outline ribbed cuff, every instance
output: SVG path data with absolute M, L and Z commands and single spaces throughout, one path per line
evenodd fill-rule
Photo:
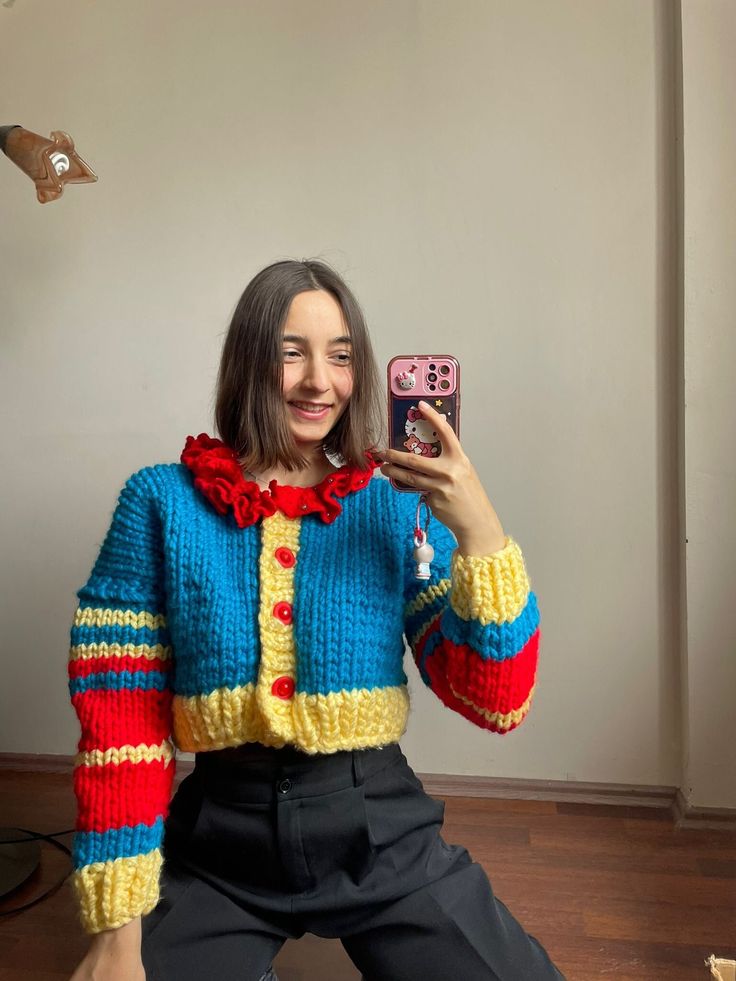
M 506 535 L 506 544 L 504 548 L 487 556 L 462 556 L 457 550 L 453 553 L 451 561 L 451 605 L 456 614 L 464 620 L 479 620 L 482 624 L 510 622 L 516 619 L 525 606 L 530 589 L 530 583 L 520 547 L 512 537 Z
M 101 863 L 94 863 L 75 871 L 72 882 L 80 907 L 80 920 L 85 931 L 92 934 L 122 926 L 136 917 L 150 912 L 157 904 L 159 896 L 159 883 L 162 860 L 161 850 L 157 849 L 147 854 L 117 859 Z

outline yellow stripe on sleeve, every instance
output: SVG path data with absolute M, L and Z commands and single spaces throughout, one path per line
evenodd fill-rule
M 436 599 L 446 595 L 450 588 L 451 582 L 450 578 L 445 578 L 430 586 L 426 589 L 420 592 L 414 599 L 405 609 L 405 616 L 410 616 L 420 611 L 426 606 L 430 604 Z
M 138 763 L 162 760 L 167 763 L 173 759 L 174 755 L 173 745 L 167 739 L 157 745 L 149 745 L 144 743 L 134 746 L 129 744 L 118 747 L 111 747 L 103 751 L 98 749 L 78 753 L 75 758 L 75 765 L 88 767 L 103 766 L 109 764 L 118 765 L 124 762 Z
M 142 644 L 138 645 L 109 643 L 102 643 L 81 644 L 70 647 L 70 660 L 90 660 L 108 657 L 128 657 L 144 659 L 151 661 L 157 660 L 168 661 L 172 658 L 172 646 Z
M 521 707 L 504 714 L 499 711 L 493 712 L 478 706 L 465 696 L 457 692 L 450 684 L 450 689 L 454 697 L 472 709 L 498 730 L 507 730 L 513 725 L 518 725 L 528 713 L 535 691 L 536 686 L 532 687 L 529 695 Z
M 76 612 L 73 623 L 75 627 L 84 626 L 89 627 L 128 626 L 136 629 L 147 628 L 153 630 L 166 626 L 166 617 L 162 614 L 156 614 L 146 611 L 135 613 L 135 611 L 110 608 L 80 608 Z

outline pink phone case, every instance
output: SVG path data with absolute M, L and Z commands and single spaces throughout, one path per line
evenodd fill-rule
M 423 399 L 445 417 L 459 438 L 460 391 L 460 365 L 454 357 L 447 355 L 402 355 L 392 358 L 387 367 L 388 413 L 388 427 L 389 445 L 392 449 L 429 457 L 439 457 L 442 449 L 438 436 L 431 423 L 422 417 L 418 402 Z M 397 490 L 415 492 L 414 488 L 390 478 L 392 484 Z

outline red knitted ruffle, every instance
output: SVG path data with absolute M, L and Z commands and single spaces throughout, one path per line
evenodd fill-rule
M 245 479 L 235 453 L 220 440 L 203 433 L 196 437 L 188 436 L 180 459 L 194 474 L 194 485 L 213 505 L 220 514 L 226 514 L 231 510 L 239 528 L 255 524 L 261 517 L 273 515 L 278 509 L 291 519 L 317 512 L 324 523 L 332 523 L 341 511 L 341 506 L 335 498 L 343 498 L 349 493 L 366 486 L 379 463 L 366 453 L 367 468 L 362 470 L 347 464 L 330 474 L 314 487 L 295 487 L 278 484 L 275 479 L 270 482 L 268 490 L 261 490 L 256 482 Z

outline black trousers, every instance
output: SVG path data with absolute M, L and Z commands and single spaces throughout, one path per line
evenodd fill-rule
M 565 981 L 540 944 L 527 933 L 493 892 L 486 874 L 462 846 L 447 844 L 441 836 L 445 804 L 427 795 L 398 745 L 314 756 L 290 747 L 275 749 L 251 743 L 237 748 L 197 754 L 194 771 L 183 780 L 172 801 L 166 825 L 160 902 L 143 920 L 142 957 L 148 981 L 259 981 L 284 942 L 308 934 L 339 939 L 366 981 Z

